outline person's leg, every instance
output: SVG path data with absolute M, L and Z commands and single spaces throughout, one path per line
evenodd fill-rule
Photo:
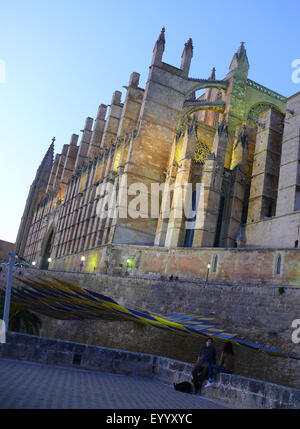
M 217 373 L 222 371 L 224 368 L 222 366 L 216 365 L 210 365 L 209 370 L 209 377 L 208 375 L 209 380 L 212 380 Z
M 203 365 L 203 369 L 201 373 L 201 378 L 202 382 L 207 378 L 208 378 L 209 369 L 209 365 L 205 365 L 204 367 Z
M 216 365 L 210 365 L 209 368 L 208 377 L 208 381 L 206 385 L 206 387 L 207 387 L 214 383 L 214 376 L 218 373 L 223 371 L 221 370 L 223 370 L 227 371 L 222 366 Z
M 202 376 L 203 366 L 199 364 L 196 364 L 193 369 L 192 372 L 192 380 L 194 385 L 195 393 L 196 393 L 201 389 L 202 385 Z
M 196 364 L 192 370 L 192 374 L 193 380 L 196 380 L 198 376 L 198 375 L 202 370 L 202 366 L 200 364 Z
M 210 380 L 214 379 L 213 378 L 214 372 L 214 370 L 217 365 L 209 365 L 208 378 Z

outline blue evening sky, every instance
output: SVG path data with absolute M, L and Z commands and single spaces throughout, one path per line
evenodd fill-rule
M 14 243 L 30 185 L 53 136 L 56 136 L 56 152 L 60 152 L 63 144 L 68 143 L 72 133 L 79 133 L 87 116 L 95 117 L 98 105 L 110 103 L 113 90 L 125 91 L 122 86 L 127 85 L 130 74 L 134 71 L 141 73 L 140 86 L 145 86 L 154 44 L 162 27 L 166 26 L 166 47 L 163 61 L 179 67 L 184 44 L 191 36 L 194 47 L 194 54 L 190 73 L 191 77 L 208 78 L 212 67 L 216 67 L 217 78 L 223 78 L 227 72 L 233 55 L 237 50 L 241 41 L 245 41 L 250 65 L 249 77 L 254 80 L 286 96 L 300 91 L 300 85 L 292 82 L 292 61 L 300 57 L 299 30 L 300 0 L 225 0 L 189 0 L 21 0 L 0 0 L 0 67 L 5 64 L 5 83 L 0 83 L 0 183 L 1 187 L 0 238 Z

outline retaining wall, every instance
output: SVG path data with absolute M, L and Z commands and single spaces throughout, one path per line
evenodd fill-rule
M 236 333 L 237 338 L 245 339 L 287 352 L 300 354 L 300 344 L 292 343 L 292 321 L 300 317 L 300 288 L 284 287 L 284 293 L 280 294 L 278 286 L 273 285 L 221 284 L 192 281 L 172 281 L 126 276 L 112 276 L 101 274 L 73 273 L 46 271 L 34 269 L 23 269 L 15 268 L 13 287 L 22 286 L 15 278 L 36 279 L 43 277 L 50 279 L 54 277 L 109 296 L 125 307 L 141 309 L 162 314 L 199 314 L 205 317 L 212 317 L 228 332 Z M 134 322 L 123 322 L 99 320 L 58 320 L 43 316 L 40 336 L 126 350 L 142 353 L 149 353 L 191 363 L 195 362 L 203 339 L 179 335 Z M 263 353 L 243 347 L 235 347 L 236 359 L 236 371 L 246 377 L 252 377 L 273 383 L 286 385 L 295 388 L 300 388 L 300 361 L 271 357 Z M 6 269 L 0 271 L 0 287 L 6 285 Z M 221 351 L 222 343 L 216 345 L 218 355 Z
M 254 284 L 268 284 L 300 287 L 300 249 L 276 248 L 278 249 L 246 248 L 227 249 L 223 248 L 171 248 L 147 246 L 124 245 L 113 244 L 58 258 L 54 258 L 48 268 L 63 271 L 79 271 L 93 273 L 123 274 L 127 273 L 137 275 L 165 276 L 167 278 L 171 276 L 188 279 L 206 280 L 208 267 L 210 263 L 209 280 L 227 284 L 237 284 L 243 282 Z M 278 270 L 277 263 L 279 255 L 281 259 L 280 269 Z M 85 260 L 81 268 L 81 256 L 85 256 Z M 215 261 L 217 256 L 217 264 Z
M 151 377 L 169 384 L 186 380 L 191 382 L 191 373 L 192 365 L 187 363 L 149 354 L 143 354 L 65 341 L 9 332 L 5 344 L 0 344 L 0 357 L 56 365 L 130 375 L 137 375 L 145 377 Z M 255 409 L 260 408 L 300 408 L 300 390 L 248 378 L 237 375 L 218 374 L 216 386 L 201 389 L 201 396 L 216 399 L 237 408 Z

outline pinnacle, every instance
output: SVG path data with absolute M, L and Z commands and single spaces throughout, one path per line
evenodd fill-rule
M 165 34 L 164 36 L 165 32 L 165 27 L 163 27 L 159 36 L 158 40 L 158 42 L 161 41 L 163 41 L 164 43 L 165 39 Z
M 216 71 L 215 67 L 213 67 L 210 75 L 208 79 L 211 80 L 215 80 L 216 77 L 215 72 Z
M 35 180 L 39 180 L 39 179 L 43 174 L 44 171 L 48 171 L 51 170 L 53 162 L 54 156 L 54 145 L 55 137 L 53 137 L 52 142 L 49 147 L 37 171 Z
M 238 50 L 237 55 L 239 59 L 245 55 L 246 55 L 246 53 L 245 42 L 241 42 L 240 45 L 240 46 Z
M 55 137 L 53 137 L 50 145 L 42 161 L 41 166 L 46 167 L 46 166 L 48 167 L 52 165 L 54 156 L 54 147 Z
M 187 43 L 185 43 L 185 47 L 188 47 L 186 48 L 191 47 L 193 50 L 192 38 L 189 38 Z

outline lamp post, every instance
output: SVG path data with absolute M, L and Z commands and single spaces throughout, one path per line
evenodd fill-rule
M 8 271 L 7 276 L 7 282 L 5 295 L 5 299 L 3 317 L 6 332 L 8 331 L 9 317 L 10 306 L 11 290 L 11 284 L 13 268 L 15 261 L 16 252 L 9 252 L 10 259 Z
M 81 272 L 84 265 L 83 263 L 85 260 L 85 256 L 81 256 L 80 271 Z
M 206 282 L 208 282 L 208 278 L 211 265 L 209 264 L 207 264 L 207 269 Z

